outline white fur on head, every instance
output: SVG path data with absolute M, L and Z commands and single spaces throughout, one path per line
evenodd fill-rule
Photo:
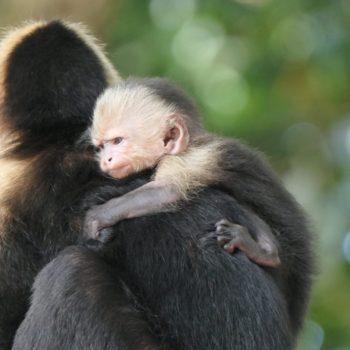
M 105 140 L 107 131 L 121 126 L 126 127 L 130 130 L 141 131 L 143 136 L 150 139 L 164 132 L 168 120 L 166 117 L 176 112 L 174 106 L 168 105 L 163 101 L 150 89 L 139 84 L 129 84 L 122 82 L 112 87 L 107 89 L 98 99 L 95 107 L 91 133 L 92 138 L 96 140 Z

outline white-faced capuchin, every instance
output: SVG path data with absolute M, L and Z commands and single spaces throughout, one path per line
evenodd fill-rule
M 123 220 L 166 211 L 183 201 L 191 198 L 202 188 L 208 186 L 217 186 L 234 196 L 233 185 L 236 180 L 235 167 L 244 165 L 247 154 L 238 147 L 240 143 L 236 140 L 226 139 L 209 133 L 203 128 L 199 114 L 195 105 L 183 92 L 164 79 L 127 79 L 108 89 L 98 98 L 95 108 L 91 130 L 91 139 L 98 151 L 101 170 L 118 179 L 123 178 L 146 169 L 156 168 L 152 180 L 148 183 L 120 197 L 111 200 L 88 211 L 85 220 L 85 232 L 89 238 L 99 240 L 103 229 Z M 276 267 L 280 264 L 277 240 L 267 224 L 249 208 L 245 207 L 245 212 L 253 223 L 254 229 L 248 231 L 245 227 L 223 220 L 216 224 L 216 235 L 219 243 L 229 252 L 239 249 L 246 254 L 249 259 L 263 266 Z M 235 165 L 231 167 L 230 160 L 235 157 Z

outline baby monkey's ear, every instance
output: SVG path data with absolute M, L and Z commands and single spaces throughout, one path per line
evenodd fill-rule
M 167 154 L 175 155 L 183 152 L 187 150 L 189 142 L 189 134 L 186 122 L 182 116 L 178 114 L 172 114 L 167 117 L 168 121 L 167 128 L 165 131 L 164 142 L 164 146 Z

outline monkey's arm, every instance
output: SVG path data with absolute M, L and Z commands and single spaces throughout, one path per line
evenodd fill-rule
M 104 204 L 93 207 L 86 214 L 84 225 L 84 235 L 91 239 L 98 239 L 102 229 L 112 226 L 122 220 L 158 213 L 165 211 L 173 204 L 182 198 L 180 193 L 175 186 L 161 181 L 156 181 L 154 180 L 120 197 L 111 199 Z
M 88 211 L 85 220 L 84 233 L 88 238 L 103 241 L 110 239 L 109 231 L 102 231 L 104 228 L 112 226 L 121 220 L 128 219 L 165 211 L 170 206 L 182 198 L 180 193 L 176 187 L 163 181 L 154 180 L 120 197 L 111 199 L 104 204 L 94 207 Z M 267 224 L 251 211 L 247 209 L 243 208 L 247 223 L 256 236 L 256 240 L 253 239 L 247 228 L 240 225 L 234 224 L 226 220 L 219 221 L 216 226 L 216 233 L 219 244 L 223 246 L 225 250 L 231 253 L 238 249 L 245 253 L 252 261 L 264 266 L 277 267 L 280 263 L 278 255 L 277 242 Z
M 223 247 L 227 252 L 232 253 L 237 249 L 245 253 L 249 259 L 260 265 L 270 267 L 278 267 L 280 264 L 280 260 L 278 252 L 278 243 L 272 232 L 265 222 L 258 217 L 253 213 L 249 211 L 245 211 L 248 213 L 248 221 L 253 221 L 253 226 L 256 226 L 251 230 L 255 235 L 257 240 L 254 240 L 251 233 L 246 227 L 236 224 L 224 219 L 216 223 L 216 228 L 215 235 L 218 241 L 219 245 Z

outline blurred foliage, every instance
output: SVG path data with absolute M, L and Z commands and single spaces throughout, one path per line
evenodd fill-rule
M 197 101 L 203 113 L 205 123 L 211 131 L 241 138 L 265 152 L 289 189 L 310 214 L 317 238 L 315 244 L 319 257 L 319 273 L 316 279 L 312 303 L 304 333 L 300 340 L 298 350 L 350 350 L 350 125 L 350 100 L 349 96 L 350 60 L 350 2 L 346 0 L 295 0 L 291 1 L 269 0 L 145 0 L 114 1 L 110 0 L 85 1 L 81 0 L 0 0 L 0 25 L 16 24 L 25 19 L 53 16 L 85 21 L 107 45 L 106 50 L 122 75 L 167 76 L 185 88 Z

